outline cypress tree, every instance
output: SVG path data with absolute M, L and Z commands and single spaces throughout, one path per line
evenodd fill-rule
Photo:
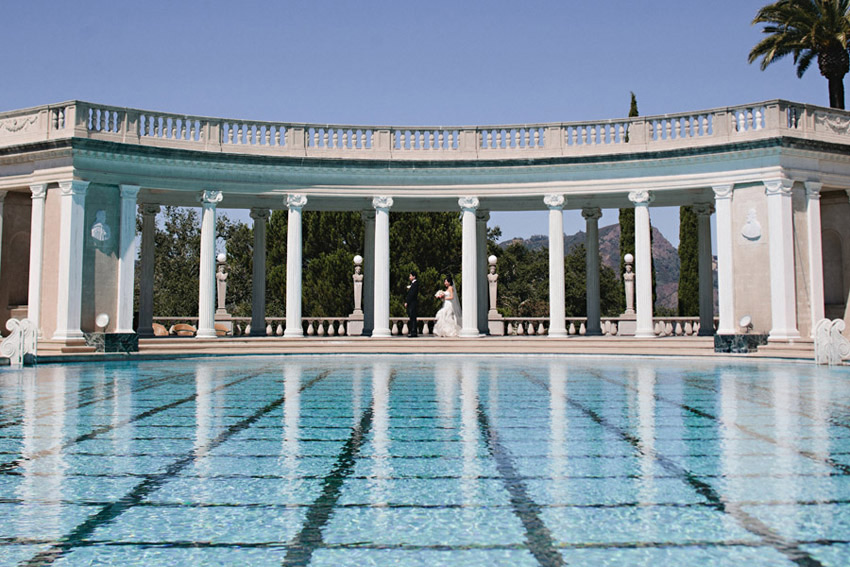
M 691 206 L 682 206 L 680 210 L 679 250 L 680 272 L 678 290 L 678 315 L 683 316 L 693 316 L 699 314 L 699 284 L 698 261 L 698 219 Z

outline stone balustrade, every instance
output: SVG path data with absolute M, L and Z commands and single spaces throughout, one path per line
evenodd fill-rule
M 783 136 L 843 141 L 850 137 L 850 112 L 775 100 L 766 102 L 687 113 L 585 122 L 455 127 L 413 127 L 311 124 L 250 121 L 176 114 L 109 106 L 77 101 L 0 113 L 0 147 L 67 138 L 82 138 L 143 145 L 206 151 L 284 156 L 413 160 L 501 159 L 611 154 L 712 145 Z

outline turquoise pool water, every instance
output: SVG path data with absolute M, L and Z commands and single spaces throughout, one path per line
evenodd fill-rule
M 850 565 L 850 371 L 792 364 L 566 357 L 326 356 L 186 359 L 176 361 L 49 366 L 0 371 L 0 565 L 469 565 L 770 565 Z

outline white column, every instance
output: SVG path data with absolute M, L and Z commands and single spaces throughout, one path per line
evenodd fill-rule
M 287 243 L 286 316 L 286 327 L 284 337 L 303 337 L 302 318 L 302 209 L 307 204 L 307 197 L 302 194 L 288 194 L 286 202 L 288 209 Z
M 825 311 L 821 225 L 820 193 L 822 188 L 822 183 L 813 181 L 806 181 L 805 185 L 807 197 L 807 219 L 809 250 L 809 269 L 810 273 L 809 284 L 810 288 L 811 330 L 811 336 L 814 337 L 814 330 L 817 322 L 825 317 Z
M 363 336 L 371 336 L 374 326 L 374 291 L 375 259 L 374 255 L 375 251 L 375 223 L 376 215 L 375 210 L 361 212 L 361 216 L 365 223 L 364 232 L 364 262 L 363 301 L 364 321 Z
M 564 251 L 563 208 L 566 200 L 563 194 L 548 194 L 542 199 L 549 210 L 549 298 L 549 323 L 548 336 L 554 338 L 567 336 L 565 321 L 565 294 Z
M 653 321 L 651 262 L 650 220 L 648 207 L 652 197 L 648 191 L 634 191 L 629 193 L 629 199 L 635 206 L 635 269 L 636 291 L 636 327 L 635 336 L 645 338 L 655 337 Z
M 460 197 L 458 203 L 462 211 L 462 328 L 460 332 L 460 337 L 475 337 L 479 335 L 478 325 L 477 276 L 476 216 L 476 211 L 479 205 L 479 198 L 472 196 Z
M 713 207 L 711 203 L 697 203 L 692 207 L 698 218 L 698 259 L 699 305 L 700 325 L 699 336 L 714 336 L 714 311 L 713 284 L 710 217 L 713 212 Z
M 266 336 L 265 314 L 266 310 L 266 225 L 270 215 L 269 209 L 259 208 L 251 208 L 250 215 L 254 221 L 253 226 L 254 244 L 253 253 L 252 298 L 251 336 Z
M 199 279 L 199 317 L 197 333 L 197 338 L 212 338 L 216 336 L 214 324 L 216 285 L 215 271 L 216 261 L 215 257 L 216 225 L 216 206 L 223 199 L 222 191 L 205 190 L 199 197 L 203 207 L 202 216 Z
M 156 216 L 160 211 L 160 205 L 146 204 L 142 206 L 143 217 L 140 262 L 140 284 L 138 333 L 140 337 L 153 337 L 152 319 L 153 315 L 153 293 L 155 254 L 155 238 Z
M 780 178 L 764 182 L 767 200 L 769 231 L 769 242 L 772 327 L 769 334 L 768 340 L 788 340 L 800 337 L 796 322 L 796 300 L 792 206 L 792 192 L 793 180 Z
M 734 308 L 733 251 L 733 237 L 731 211 L 733 188 L 733 184 L 723 184 L 712 187 L 715 197 L 717 233 L 718 290 L 719 319 L 717 335 L 736 334 L 737 330 Z
M 40 316 L 44 229 L 45 200 L 47 188 L 47 184 L 35 184 L 30 186 L 32 197 L 30 240 L 29 275 L 28 286 L 28 312 L 27 317 L 34 322 L 38 330 L 38 337 L 42 337 Z
M 480 334 L 484 335 L 489 334 L 488 311 L 487 301 L 488 297 L 487 289 L 488 281 L 484 275 L 488 272 L 487 257 L 487 222 L 490 216 L 488 211 L 478 210 L 476 213 L 476 229 L 477 289 L 478 330 Z
M 136 253 L 136 201 L 140 187 L 136 185 L 119 185 L 121 198 L 119 252 L 118 256 L 117 309 L 115 327 L 115 333 L 133 333 L 133 316 L 134 280 Z
M 58 340 L 82 339 L 83 335 L 80 327 L 81 307 L 84 217 L 85 211 L 85 197 L 89 182 L 76 180 L 59 182 L 61 193 L 58 274 L 57 324 L 53 339 Z
M 373 324 L 372 337 L 391 337 L 389 314 L 389 296 L 390 280 L 389 259 L 390 255 L 389 240 L 389 210 L 393 204 L 392 196 L 375 196 L 372 202 L 375 212 L 374 249 L 374 272 L 373 285 L 374 289 L 373 310 Z
M 586 336 L 602 336 L 601 326 L 600 269 L 598 221 L 602 214 L 601 209 L 597 207 L 582 208 L 582 215 L 586 221 L 586 305 L 587 313 Z

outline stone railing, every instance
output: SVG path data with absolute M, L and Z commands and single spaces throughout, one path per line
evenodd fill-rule
M 654 331 L 656 336 L 693 336 L 698 334 L 699 328 L 699 316 L 692 317 L 657 317 L 653 319 Z M 505 335 L 523 336 L 548 335 L 549 317 L 505 317 L 500 320 L 505 323 Z M 621 321 L 635 322 L 633 318 L 629 319 L 618 317 L 602 317 L 601 322 L 601 328 L 603 336 L 621 336 L 619 330 Z M 586 335 L 586 318 L 580 317 L 569 317 L 565 320 L 568 335 Z
M 677 114 L 584 122 L 456 127 L 403 127 L 266 122 L 204 117 L 109 106 L 77 101 L 0 113 L 0 147 L 76 137 L 139 145 L 230 153 L 324 158 L 423 160 L 499 159 L 615 154 L 712 145 L 785 136 L 844 142 L 850 141 L 850 112 L 779 100 L 753 104 Z

